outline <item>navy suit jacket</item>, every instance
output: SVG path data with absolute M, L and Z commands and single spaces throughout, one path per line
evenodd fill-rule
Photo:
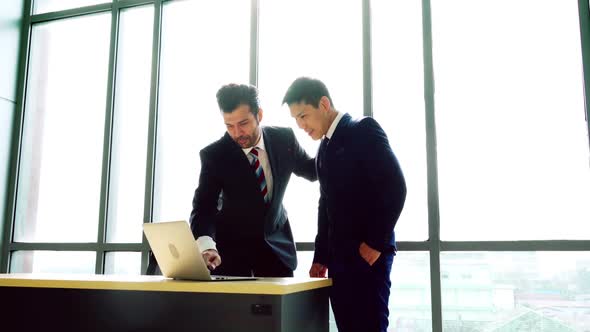
M 253 169 L 240 146 L 234 142 L 227 133 L 222 138 L 200 151 L 200 159 L 202 164 L 198 187 L 195 192 L 190 220 L 191 228 L 196 239 L 204 235 L 211 236 L 217 243 L 219 249 L 242 251 L 247 250 L 252 241 L 266 241 L 282 262 L 288 267 L 294 270 L 297 264 L 296 249 L 286 211 L 282 203 L 289 180 L 293 173 L 312 181 L 317 179 L 315 162 L 298 144 L 292 129 L 277 127 L 262 127 L 266 152 L 269 157 L 273 182 L 273 189 L 271 201 L 265 204 Z M 224 253 L 220 251 L 222 258 Z
M 394 227 L 404 206 L 406 194 L 405 180 L 397 159 L 392 150 L 385 132 L 373 118 L 365 117 L 359 120 L 354 120 L 346 113 L 338 124 L 329 142 L 324 138 L 317 153 L 316 164 L 321 190 L 318 219 L 318 233 L 316 237 L 314 262 L 328 266 L 330 261 L 335 258 L 344 259 L 359 255 L 359 247 L 362 242 L 381 252 L 392 252 L 396 251 Z

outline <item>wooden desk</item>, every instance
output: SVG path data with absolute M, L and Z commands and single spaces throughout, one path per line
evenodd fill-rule
M 60 275 L 48 274 L 0 274 L 0 299 L 3 303 L 2 323 L 22 331 L 40 330 L 63 331 L 204 331 L 208 332 L 223 331 L 323 332 L 328 331 L 328 287 L 332 284 L 330 279 L 265 278 L 252 281 L 201 282 L 172 280 L 159 276 Z

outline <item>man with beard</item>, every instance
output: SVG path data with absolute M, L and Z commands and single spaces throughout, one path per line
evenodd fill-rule
M 200 151 L 201 169 L 198 187 L 195 191 L 190 219 L 191 229 L 208 267 L 217 275 L 272 277 L 291 277 L 297 264 L 296 249 L 286 211 L 282 202 L 292 172 L 313 182 L 317 179 L 314 160 L 300 147 L 291 128 L 260 126 L 264 113 L 259 104 L 257 88 L 249 85 L 228 84 L 220 88 L 217 94 L 217 100 L 227 131 L 223 137 Z

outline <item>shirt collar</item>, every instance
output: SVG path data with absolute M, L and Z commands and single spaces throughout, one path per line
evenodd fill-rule
M 339 122 L 343 116 L 344 114 L 340 112 L 336 111 L 337 114 L 331 125 L 328 130 L 328 131 L 325 136 L 330 140 Z
M 252 147 L 244 149 L 242 147 L 243 152 L 247 155 L 252 149 L 253 148 L 258 148 L 261 150 L 266 151 L 265 148 L 263 131 L 261 129 L 261 135 L 260 139 L 256 145 Z

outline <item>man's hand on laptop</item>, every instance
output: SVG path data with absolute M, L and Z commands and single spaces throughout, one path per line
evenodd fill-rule
M 219 254 L 217 250 L 211 249 L 209 249 L 202 252 L 202 255 L 206 263 L 208 268 L 212 271 L 221 264 L 221 259 Z

